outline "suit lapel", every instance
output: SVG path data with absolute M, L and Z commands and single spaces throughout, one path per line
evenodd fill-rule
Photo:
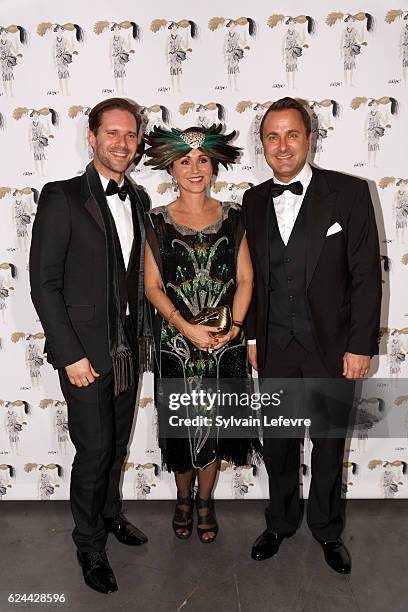
M 326 233 L 333 215 L 333 208 L 337 198 L 337 192 L 331 190 L 324 176 L 324 172 L 316 168 L 312 168 L 313 175 L 305 196 L 309 200 L 307 203 L 307 250 L 306 273 L 306 289 L 309 285 L 312 278 L 326 238 Z
M 253 218 L 256 219 L 257 228 L 256 229 L 257 239 L 259 246 L 259 251 L 263 256 L 263 270 L 265 277 L 266 285 L 269 285 L 269 272 L 270 260 L 269 253 L 270 227 L 271 223 L 277 223 L 276 216 L 273 206 L 273 202 L 270 189 L 271 188 L 272 180 L 268 180 L 263 184 L 263 189 L 258 191 L 256 194 L 257 199 L 255 203 L 256 207 L 255 213 Z
M 103 204 L 106 204 L 106 197 L 98 174 L 94 167 L 92 162 L 86 167 L 86 178 L 88 185 L 90 196 L 85 203 L 85 207 L 105 234 L 106 234 L 102 216 L 98 202 L 102 201 Z M 115 242 L 115 248 L 119 264 L 120 264 L 125 272 L 126 269 L 121 246 L 115 223 L 113 221 L 113 234 Z
M 102 198 L 106 199 L 104 191 L 98 174 L 91 161 L 86 168 L 85 174 L 84 176 L 88 187 L 89 197 L 85 203 L 85 207 L 105 234 L 105 230 L 103 220 L 98 203 Z
M 127 181 L 130 189 L 130 195 L 133 226 L 133 233 L 134 237 L 131 250 L 127 271 L 127 276 L 130 275 L 135 265 L 139 260 L 139 252 L 141 247 L 144 243 L 145 231 L 143 219 L 143 205 L 137 189 L 134 189 L 130 181 Z

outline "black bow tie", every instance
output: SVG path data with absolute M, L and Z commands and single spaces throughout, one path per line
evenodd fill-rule
M 119 188 L 117 182 L 112 179 L 110 179 L 108 184 L 105 190 L 105 195 L 110 196 L 116 194 L 118 194 L 119 198 L 124 202 L 126 198 L 129 193 L 129 187 L 128 185 L 125 181 L 122 186 Z
M 271 187 L 272 197 L 278 197 L 283 194 L 285 190 L 289 190 L 293 193 L 300 196 L 303 192 L 303 187 L 301 181 L 297 181 L 289 184 L 277 184 L 273 182 Z

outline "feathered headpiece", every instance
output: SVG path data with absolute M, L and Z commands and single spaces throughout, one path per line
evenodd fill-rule
M 84 32 L 81 26 L 77 24 L 69 22 L 63 24 L 47 22 L 41 22 L 37 27 L 37 34 L 40 36 L 44 36 L 48 32 L 52 30 L 55 32 L 58 27 L 66 31 L 71 32 L 75 31 L 75 35 L 77 42 L 84 43 Z
M 153 105 L 149 107 L 141 107 L 140 110 L 140 114 L 146 116 L 147 116 L 151 113 L 161 113 L 161 118 L 164 123 L 169 124 L 170 120 L 170 112 L 168 108 L 162 105 L 156 104 Z
M 273 101 L 267 101 L 263 103 L 255 102 L 254 102 L 250 100 L 244 100 L 239 102 L 238 102 L 236 106 L 236 110 L 238 113 L 242 113 L 249 109 L 251 109 L 255 111 L 260 109 L 264 110 L 268 109 L 271 105 Z
M 17 276 L 17 270 L 16 266 L 13 263 L 3 262 L 1 263 L 0 264 L 0 269 L 3 270 L 10 270 L 10 271 L 12 278 L 16 278 Z
M 367 104 L 371 106 L 375 103 L 385 105 L 391 104 L 391 115 L 397 115 L 399 111 L 399 105 L 398 100 L 392 97 L 386 96 L 377 99 L 371 98 L 369 99 L 363 96 L 364 97 L 357 97 L 353 98 L 350 105 L 353 110 L 357 110 L 361 106 Z
M 99 35 L 103 32 L 110 28 L 111 32 L 115 27 L 119 27 L 121 29 L 132 29 L 132 36 L 134 40 L 140 40 L 141 34 L 141 30 L 139 25 L 132 21 L 125 20 L 119 23 L 115 22 L 104 21 L 100 21 L 96 22 L 93 29 L 95 34 Z
M 15 33 L 19 33 L 19 37 L 20 43 L 26 45 L 28 42 L 28 31 L 22 26 L 13 24 L 6 27 L 2 26 L 0 26 L 0 32 L 3 31 L 13 34 Z
M 220 17 L 214 17 L 209 20 L 208 28 L 212 31 L 214 31 L 223 26 L 230 27 L 231 24 L 239 25 L 244 26 L 248 25 L 248 29 L 250 36 L 256 36 L 257 30 L 257 25 L 255 21 L 251 18 L 247 17 L 240 17 L 236 19 Z
M 375 23 L 374 18 L 371 14 L 363 12 L 359 12 L 353 15 L 349 13 L 333 12 L 328 14 L 326 18 L 326 25 L 331 26 L 342 20 L 347 23 L 349 20 L 356 21 L 366 21 L 366 27 L 367 31 L 372 32 L 374 28 Z
M 40 109 L 36 109 L 24 107 L 19 107 L 13 110 L 13 118 L 17 120 L 21 119 L 23 116 L 28 115 L 31 117 L 36 113 L 40 115 L 45 116 L 51 115 L 51 121 L 53 125 L 58 126 L 59 124 L 59 116 L 56 110 L 51 108 L 44 107 Z
M 73 119 L 77 117 L 80 114 L 89 115 L 90 111 L 91 111 L 91 107 L 87 106 L 77 105 L 72 105 L 68 110 L 68 116 Z
M 181 158 L 188 154 L 192 149 L 198 149 L 228 169 L 228 164 L 232 164 L 236 162 L 240 154 L 240 148 L 228 143 L 235 137 L 236 133 L 234 130 L 229 134 L 221 134 L 222 125 L 213 125 L 208 128 L 192 127 L 183 131 L 173 128 L 170 130 L 155 126 L 153 130 L 145 137 L 145 142 L 151 147 L 146 150 L 146 155 L 152 158 L 144 164 L 160 170 L 169 168 L 176 160 Z
M 388 186 L 393 185 L 399 186 L 404 185 L 408 185 L 408 179 L 398 178 L 397 178 L 393 176 L 387 176 L 381 178 L 378 184 L 381 189 L 387 188 Z
M 225 108 L 222 104 L 214 102 L 210 102 L 205 104 L 201 103 L 189 102 L 182 102 L 179 107 L 179 111 L 181 115 L 185 115 L 189 112 L 194 110 L 197 112 L 204 110 L 213 111 L 217 110 L 217 116 L 219 121 L 224 121 L 226 113 Z
M 155 33 L 161 29 L 167 27 L 169 30 L 174 24 L 182 28 L 190 28 L 191 37 L 196 39 L 198 31 L 198 27 L 196 23 L 190 20 L 184 19 L 177 22 L 172 20 L 173 21 L 168 21 L 164 19 L 156 19 L 151 22 L 150 30 Z
M 4 198 L 7 195 L 12 194 L 12 196 L 24 195 L 28 195 L 32 194 L 35 203 L 37 203 L 39 194 L 38 190 L 34 188 L 30 187 L 18 188 L 12 187 L 6 186 L 8 187 L 0 187 L 0 199 Z
M 404 11 L 400 9 L 396 10 L 389 10 L 386 15 L 385 19 L 386 23 L 390 24 L 394 22 L 396 20 L 402 18 L 407 21 L 408 17 L 408 11 Z
M 309 34 L 314 34 L 316 29 L 316 23 L 313 17 L 306 15 L 291 16 L 287 15 L 279 14 L 272 14 L 268 19 L 267 23 L 270 28 L 273 28 L 281 24 L 289 25 L 290 21 L 299 24 L 303 24 L 307 23 L 307 30 Z

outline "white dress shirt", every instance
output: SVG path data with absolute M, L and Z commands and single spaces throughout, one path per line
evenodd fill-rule
M 124 201 L 120 199 L 118 194 L 106 196 L 106 198 L 109 208 L 114 220 L 120 243 L 125 266 L 127 269 L 129 263 L 130 255 L 134 239 L 133 222 L 130 198 L 128 195 Z M 105 191 L 110 180 L 99 174 L 103 189 Z M 126 312 L 127 316 L 129 313 L 129 307 L 127 304 Z M 119 186 L 120 188 L 123 184 L 123 182 Z
M 301 195 L 294 194 L 290 190 L 286 190 L 278 197 L 273 198 L 273 202 L 274 206 L 279 230 L 283 241 L 286 247 L 302 204 L 304 196 L 312 178 L 312 170 L 308 162 L 306 162 L 299 174 L 292 179 L 290 183 L 300 181 L 303 187 L 303 191 Z M 248 344 L 256 344 L 256 339 L 248 339 Z M 275 184 L 286 184 L 276 179 L 274 179 Z
M 310 183 L 312 176 L 312 171 L 310 165 L 306 162 L 300 173 L 291 180 L 290 183 L 300 181 L 303 187 L 303 191 L 301 195 L 294 194 L 290 190 L 286 190 L 279 196 L 273 199 L 278 226 L 283 241 L 286 247 L 295 223 L 304 198 L 305 193 Z M 275 178 L 274 179 L 275 184 L 285 184 Z
M 124 201 L 120 199 L 118 194 L 106 196 L 106 198 L 109 208 L 114 220 L 120 243 L 125 266 L 127 269 L 134 237 L 132 213 L 130 199 L 128 195 Z M 99 175 L 104 190 L 106 190 L 109 180 L 100 174 Z M 122 183 L 119 187 L 123 186 L 123 181 Z

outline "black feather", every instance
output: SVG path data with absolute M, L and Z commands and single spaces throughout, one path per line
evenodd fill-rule
M 314 34 L 315 32 L 315 20 L 310 16 L 306 16 L 307 24 L 307 29 L 309 34 Z
M 371 14 L 367 13 L 365 13 L 366 19 L 367 19 L 367 23 L 366 28 L 367 26 L 367 31 L 371 31 L 370 32 L 374 29 L 374 18 Z
M 331 100 L 332 106 L 332 113 L 333 117 L 338 117 L 340 113 L 340 106 L 338 102 L 334 100 Z
M 198 27 L 196 23 L 190 20 L 189 20 L 191 36 L 193 39 L 196 38 L 196 37 L 198 33 Z
M 138 40 L 140 40 L 140 27 L 135 22 L 131 21 L 132 29 L 132 33 L 133 39 Z
M 225 110 L 224 106 L 218 103 L 216 103 L 217 109 L 217 114 L 218 118 L 220 121 L 224 121 L 225 119 Z
M 257 30 L 257 26 L 255 21 L 251 18 L 247 18 L 249 26 L 249 32 L 250 36 L 256 36 Z
M 50 108 L 48 109 L 51 115 L 51 121 L 53 125 L 58 126 L 59 124 L 59 117 L 58 113 L 54 109 Z
M 399 111 L 399 104 L 397 100 L 395 98 L 391 97 L 390 96 L 391 108 L 391 114 L 393 115 L 397 115 Z
M 79 42 L 83 42 L 84 40 L 84 32 L 82 28 L 82 27 L 77 24 L 74 24 L 74 27 L 76 31 L 76 40 Z
M 17 27 L 19 31 L 19 38 L 21 43 L 25 45 L 27 44 L 28 40 L 28 33 L 26 29 L 24 27 L 17 25 Z
M 162 116 L 162 120 L 165 124 L 169 124 L 170 117 L 168 108 L 164 106 L 160 105 L 161 112 Z

